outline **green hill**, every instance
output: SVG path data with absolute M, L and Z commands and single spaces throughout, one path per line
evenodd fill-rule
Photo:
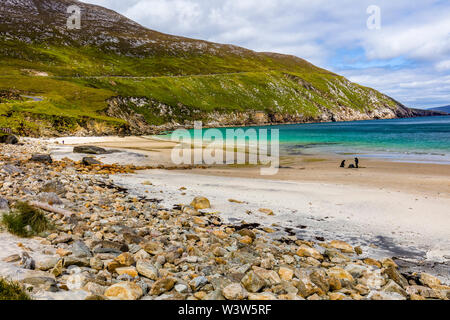
M 260 124 L 315 121 L 333 121 L 399 117 L 419 115 L 418 111 L 411 110 L 375 90 L 351 82 L 343 77 L 317 67 L 297 57 L 271 53 L 259 53 L 235 46 L 218 44 L 168 35 L 150 30 L 108 9 L 71 0 L 3 0 L 0 9 L 0 92 L 4 92 L 4 99 L 0 94 L 0 128 L 11 128 L 15 133 L 25 135 L 88 134 L 132 133 L 137 134 L 152 133 L 181 126 L 190 126 L 194 120 L 201 120 L 210 126 Z M 67 7 L 75 3 L 82 8 L 81 30 L 67 30 Z

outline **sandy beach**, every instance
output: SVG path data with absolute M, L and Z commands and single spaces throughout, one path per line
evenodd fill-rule
M 135 194 L 152 198 L 161 198 L 167 206 L 188 203 L 193 196 L 203 195 L 212 201 L 212 212 L 218 212 L 230 222 L 242 221 L 276 227 L 280 234 L 287 230 L 303 239 L 326 238 L 340 239 L 363 247 L 368 253 L 382 257 L 395 256 L 407 259 L 443 263 L 434 269 L 442 276 L 449 277 L 448 266 L 450 255 L 450 217 L 448 209 L 450 205 L 450 166 L 444 165 L 391 162 L 376 160 L 363 160 L 361 168 L 356 170 L 339 168 L 340 158 L 323 155 L 300 157 L 282 157 L 278 174 L 274 176 L 260 176 L 258 166 L 215 166 L 204 169 L 172 171 L 156 170 L 142 171 L 137 174 L 114 176 L 114 181 L 132 190 Z M 52 154 L 58 158 L 79 156 L 71 153 L 72 144 L 90 144 L 115 149 L 122 152 L 98 157 L 106 163 L 132 163 L 136 165 L 169 164 L 173 143 L 151 138 L 134 137 L 120 138 L 109 137 L 105 138 L 66 138 L 64 146 L 54 144 Z M 262 208 L 272 209 L 275 216 L 268 216 L 258 211 Z M 230 198 L 242 203 L 230 202 Z

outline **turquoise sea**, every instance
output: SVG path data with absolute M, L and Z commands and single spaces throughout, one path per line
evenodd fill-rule
M 319 154 L 323 153 L 347 156 L 355 156 L 371 158 L 380 158 L 398 161 L 433 163 L 445 163 L 450 164 L 450 116 L 442 116 L 440 117 L 432 117 L 380 120 L 309 124 L 275 126 L 280 130 L 280 146 L 281 154 L 289 155 L 302 154 Z
M 375 158 L 386 159 L 393 161 L 428 163 L 437 163 L 450 164 L 450 116 L 440 116 L 438 117 L 429 117 L 383 120 L 302 124 L 253 127 L 242 128 L 249 129 L 279 129 L 280 155 L 311 155 L 330 154 L 345 157 Z M 224 135 L 228 128 L 220 128 Z

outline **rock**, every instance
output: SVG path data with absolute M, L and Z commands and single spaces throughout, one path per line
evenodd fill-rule
M 384 272 L 388 277 L 394 281 L 403 288 L 405 288 L 409 285 L 407 279 L 402 275 L 400 273 L 397 269 L 397 268 L 391 265 L 389 267 L 384 270 Z
M 49 271 L 47 270 L 53 269 L 60 259 L 61 258 L 57 256 L 53 256 L 51 257 L 47 257 L 43 259 L 37 261 L 37 266 L 36 264 L 37 269 L 44 271 Z
M 108 154 L 112 152 L 106 150 L 106 149 L 100 147 L 87 145 L 88 146 L 77 146 L 73 148 L 73 153 L 92 154 L 93 154 L 97 155 Z
M 121 254 L 114 259 L 120 266 L 130 266 L 134 264 L 135 262 L 134 258 L 133 257 L 130 253 L 126 252 L 125 252 Z
M 0 212 L 6 212 L 10 210 L 8 200 L 4 199 L 5 198 L 0 197 Z
M 203 276 L 199 276 L 190 281 L 189 284 L 192 289 L 192 290 L 196 291 L 203 287 L 204 286 L 208 283 L 208 279 L 207 278 Z
M 82 288 L 87 282 L 87 278 L 84 274 L 78 273 L 74 273 L 67 278 L 66 283 L 67 286 L 69 290 L 78 290 Z
M 255 266 L 252 267 L 252 268 L 255 274 L 261 278 L 269 285 L 275 285 L 281 283 L 281 280 L 279 276 L 276 272 L 272 270 L 268 270 Z
M 13 135 L 1 135 L 0 138 L 0 143 L 2 143 L 14 145 L 18 143 L 19 141 L 17 137 Z
M 274 214 L 273 210 L 265 208 L 260 208 L 258 211 L 265 214 L 269 216 L 274 216 Z
M 280 267 L 279 272 L 280 278 L 283 280 L 288 281 L 292 280 L 294 273 L 294 271 L 292 269 L 284 267 Z
M 242 229 L 238 231 L 238 234 L 242 236 L 247 236 L 253 239 L 253 240 L 256 239 L 256 234 L 252 231 L 248 229 Z
M 330 246 L 333 248 L 337 249 L 345 253 L 353 253 L 354 251 L 353 247 L 344 241 L 334 240 L 330 242 Z
M 49 154 L 33 154 L 30 160 L 30 161 L 34 162 L 45 163 L 50 164 L 54 162 Z
M 368 258 L 364 259 L 363 261 L 366 265 L 373 266 L 378 267 L 376 268 L 381 268 L 382 266 L 382 264 L 378 261 L 374 259 Z
M 326 293 L 329 291 L 330 287 L 330 285 L 328 281 L 327 276 L 325 271 L 320 269 L 318 269 L 314 271 L 310 274 L 311 283 L 312 282 L 324 292 L 322 293 Z
M 327 249 L 326 251 L 325 249 L 324 255 L 328 257 L 332 263 L 335 263 L 340 264 L 345 263 L 351 261 L 351 259 L 345 255 L 340 252 L 339 250 L 333 249 Z
M 64 257 L 64 267 L 74 266 L 83 267 L 88 267 L 90 264 L 89 259 L 85 258 L 80 258 L 70 255 L 72 256 L 68 256 Z
M 97 296 L 103 296 L 105 292 L 106 288 L 94 282 L 88 282 L 82 289 L 88 292 L 92 295 Z
M 434 289 L 423 286 L 413 285 L 415 286 L 410 286 L 406 287 L 406 291 L 408 295 L 412 296 L 413 295 L 418 295 L 424 298 L 429 299 L 445 299 L 449 297 L 438 290 L 434 290 Z
M 158 269 L 149 261 L 147 260 L 138 260 L 136 264 L 136 268 L 139 274 L 151 280 L 157 280 L 159 277 Z
M 31 276 L 25 278 L 21 281 L 22 283 L 27 284 L 33 286 L 35 291 L 40 290 L 55 292 L 58 291 L 57 284 L 54 278 L 50 277 L 42 276 Z
M 433 288 L 441 285 L 441 281 L 438 278 L 426 273 L 421 273 L 420 278 L 420 282 L 425 285 L 431 288 Z
M 360 283 L 366 286 L 371 289 L 379 290 L 380 288 L 386 284 L 386 278 L 382 276 L 382 272 L 381 270 L 369 271 L 371 270 L 367 270 L 365 271 L 364 271 L 360 279 L 358 279 L 358 283 Z
M 249 293 L 248 298 L 248 300 L 257 301 L 270 301 L 277 300 L 276 296 L 273 294 L 269 292 L 266 292 L 262 293 Z
M 223 296 L 228 300 L 242 300 L 248 297 L 248 295 L 247 291 L 243 288 L 241 284 L 237 283 L 233 283 L 225 287 L 222 291 Z
M 347 271 L 339 267 L 332 267 L 326 271 L 328 276 L 330 277 L 334 277 L 339 280 L 346 280 L 353 284 L 354 280 L 354 279 L 352 275 Z
M 249 245 L 253 243 L 253 239 L 251 237 L 247 236 L 243 236 L 243 237 L 239 239 L 239 242 L 242 244 Z
M 396 293 L 385 292 L 379 291 L 373 291 L 368 295 L 367 299 L 372 300 L 406 300 L 406 298 L 400 294 Z
M 134 278 L 138 277 L 138 273 L 135 267 L 120 267 L 115 269 L 115 272 L 120 275 L 124 275 L 124 274 L 128 275 L 132 278 Z
M 162 248 L 161 243 L 153 241 L 148 241 L 141 245 L 143 249 L 144 250 L 148 253 L 152 255 L 157 255 L 161 253 L 162 253 Z
M 17 254 L 12 254 L 14 255 L 11 255 L 1 260 L 7 263 L 11 263 L 18 262 L 21 260 L 21 256 Z
M 51 274 L 56 277 L 59 277 L 63 272 L 63 259 L 59 259 L 57 263 L 55 265 L 51 271 Z
M 143 296 L 143 292 L 142 288 L 138 285 L 134 283 L 130 282 L 121 282 L 111 286 L 106 289 L 105 293 L 104 293 L 106 297 L 111 298 L 123 300 L 137 300 Z
M 82 162 L 82 164 L 88 166 L 97 165 L 101 165 L 102 163 L 94 158 L 92 157 L 83 157 Z
M 20 264 L 24 269 L 33 270 L 35 269 L 35 262 L 32 258 L 28 253 L 24 251 L 21 255 L 21 260 Z
M 51 242 L 54 244 L 66 243 L 72 240 L 72 236 L 69 234 L 62 234 L 58 236 Z
M 387 284 L 383 287 L 382 291 L 384 292 L 391 293 L 396 293 L 400 294 L 405 297 L 409 297 L 407 293 L 402 287 L 392 280 L 389 280 Z
M 154 283 L 150 291 L 150 295 L 156 295 L 158 296 L 166 292 L 171 290 L 174 286 L 176 282 L 176 280 L 175 279 L 171 277 L 167 277 L 159 280 Z
M 338 292 L 331 292 L 333 293 L 329 293 L 328 295 L 330 299 L 330 300 L 335 301 L 345 300 L 347 297 L 346 295 Z
M 255 273 L 254 271 L 250 271 L 242 278 L 241 282 L 245 289 L 253 293 L 259 292 L 266 284 L 266 281 Z
M 362 255 L 363 253 L 363 251 L 361 247 L 358 246 L 354 248 L 355 251 L 357 255 Z
M 351 264 L 346 265 L 344 269 L 347 271 L 356 279 L 361 277 L 365 271 L 369 270 L 370 269 L 366 266 L 358 264 L 351 263 Z
M 104 266 L 104 264 L 102 260 L 96 257 L 92 257 L 89 262 L 91 268 L 93 268 L 95 270 L 102 270 Z
M 92 254 L 89 248 L 83 241 L 77 241 L 72 244 L 71 252 L 72 251 L 73 256 L 80 258 L 92 257 Z
M 42 192 L 49 193 L 55 193 L 58 195 L 62 195 L 66 193 L 66 189 L 63 183 L 59 181 L 50 181 L 43 186 L 40 191 Z
M 179 284 L 175 285 L 175 290 L 179 293 L 187 293 L 188 291 L 188 286 L 184 284 Z
M 196 197 L 191 203 L 190 205 L 195 209 L 198 210 L 211 208 L 210 202 L 207 198 L 203 197 Z
M 56 204 L 57 205 L 63 204 L 63 203 L 56 193 L 40 193 L 38 196 L 39 200 L 42 202 L 52 205 Z
M 323 256 L 321 255 L 319 251 L 313 248 L 303 244 L 303 245 L 300 246 L 297 251 L 296 254 L 301 257 L 311 257 L 318 260 L 322 261 L 323 260 Z

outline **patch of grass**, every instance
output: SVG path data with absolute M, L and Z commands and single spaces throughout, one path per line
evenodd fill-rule
M 19 283 L 0 278 L 0 301 L 22 300 L 31 300 L 30 296 L 28 295 Z
M 6 227 L 9 232 L 18 236 L 23 237 L 29 237 L 40 234 L 51 228 L 51 225 L 47 218 L 42 211 L 35 208 L 24 202 L 16 203 L 12 212 L 8 214 L 4 214 L 2 218 L 2 222 Z

